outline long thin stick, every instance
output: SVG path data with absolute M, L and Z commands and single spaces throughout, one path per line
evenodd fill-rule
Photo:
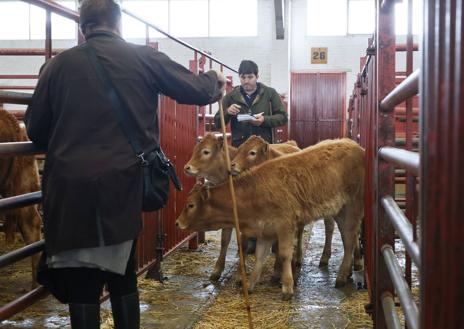
M 237 205 L 233 180 L 231 173 L 231 165 L 227 140 L 225 122 L 223 109 L 221 100 L 218 101 L 223 137 L 224 149 L 226 154 L 226 158 L 227 168 L 229 175 L 229 187 L 232 200 L 233 212 L 235 227 L 237 244 L 239 250 L 240 266 L 244 299 L 247 311 L 248 321 L 248 328 L 253 329 L 253 325 L 251 311 L 251 307 L 249 302 L 248 289 L 248 283 L 245 270 L 245 265 L 243 251 L 242 246 L 240 242 L 240 227 L 238 218 Z

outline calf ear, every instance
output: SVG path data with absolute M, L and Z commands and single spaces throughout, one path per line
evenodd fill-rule
M 223 145 L 224 139 L 222 134 L 220 135 L 218 135 L 217 138 L 217 142 L 220 147 L 224 146 Z
M 262 148 L 261 149 L 262 154 L 266 156 L 266 154 L 269 158 L 269 145 L 266 141 L 266 143 L 264 143 Z
M 205 201 L 209 199 L 210 195 L 209 188 L 205 186 L 202 188 L 201 188 L 200 192 L 202 200 Z

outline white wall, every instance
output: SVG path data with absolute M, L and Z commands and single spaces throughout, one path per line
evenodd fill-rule
M 185 41 L 202 50 L 211 52 L 214 57 L 237 69 L 241 59 L 251 59 L 258 63 L 260 70 L 260 81 L 275 88 L 280 93 L 289 94 L 289 87 L 290 71 L 342 71 L 347 72 L 347 96 L 351 93 L 356 76 L 360 69 L 360 63 L 359 58 L 366 53 L 368 35 L 355 35 L 340 37 L 306 37 L 306 0 L 285 0 L 285 40 L 275 40 L 275 16 L 273 0 L 258 0 L 258 37 L 204 38 L 186 38 Z M 43 57 L 2 57 L 0 59 L 0 74 L 36 74 L 44 61 Z M 193 59 L 193 53 L 170 40 L 164 38 L 153 41 L 159 41 L 159 49 L 165 53 L 187 67 L 189 59 Z M 328 64 L 318 65 L 310 63 L 310 47 L 328 47 Z M 32 47 L 43 48 L 44 41 L 0 41 L 0 48 L 11 48 Z M 54 48 L 66 48 L 75 45 L 77 41 L 54 41 Z M 2 80 L 0 84 L 33 84 L 35 81 L 8 81 Z M 404 70 L 404 55 L 398 54 L 398 70 Z M 225 15 L 224 24 L 229 24 L 229 21 L 240 22 L 240 17 L 229 18 Z M 146 40 L 128 40 L 137 43 L 144 43 Z M 419 56 L 415 55 L 415 67 L 419 62 Z M 233 75 L 234 83 L 238 84 L 238 77 Z M 225 73 L 231 75 L 230 71 L 226 70 Z
M 347 73 L 347 103 L 357 76 L 356 75 L 360 69 L 360 57 L 365 54 L 368 42 L 369 35 L 332 36 L 316 37 L 311 37 L 306 35 L 307 9 L 306 4 L 306 0 L 292 0 L 292 26 L 291 55 L 291 71 L 295 72 L 302 71 L 317 71 L 324 72 L 339 71 Z M 311 60 L 310 53 L 311 47 L 328 47 L 328 64 L 311 64 Z
M 285 76 L 288 75 L 288 58 L 287 54 L 288 48 L 288 40 L 275 40 L 274 0 L 258 0 L 258 37 L 201 38 L 185 38 L 184 41 L 201 50 L 211 52 L 213 56 L 237 70 L 242 59 L 249 59 L 254 61 L 258 64 L 260 72 L 260 81 L 275 88 L 282 93 L 287 92 L 288 86 Z M 44 61 L 43 57 L 2 57 L 0 59 L 0 74 L 36 74 Z M 172 58 L 187 67 L 189 62 L 193 57 L 193 52 L 166 38 L 151 40 L 159 42 L 159 49 L 167 54 Z M 44 41 L 0 41 L 0 48 L 44 47 Z M 55 48 L 75 46 L 76 41 L 59 41 L 53 44 Z M 2 80 L 0 85 L 23 84 L 30 84 L 30 81 L 8 81 Z M 238 77 L 226 69 L 225 74 L 233 75 L 234 82 L 238 84 Z M 127 40 L 136 43 L 144 43 L 146 40 Z M 234 17 L 233 22 L 240 22 L 240 18 Z M 230 24 L 226 16 L 223 24 Z M 190 24 L 194 24 L 193 20 Z

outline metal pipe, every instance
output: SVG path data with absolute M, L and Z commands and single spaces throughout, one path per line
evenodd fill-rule
M 416 304 L 413 299 L 410 289 L 405 280 L 403 273 L 396 257 L 391 246 L 387 244 L 381 248 L 384 259 L 392 281 L 399 298 L 403 311 L 405 315 L 406 321 L 408 328 L 413 329 L 419 329 L 419 313 L 418 308 Z
M 420 161 L 419 153 L 410 151 L 404 150 L 397 148 L 386 146 L 379 148 L 379 155 L 382 159 L 386 161 L 402 168 L 417 176 L 419 175 L 419 171 Z
M 37 79 L 38 77 L 38 75 L 0 75 L 0 79 Z
M 396 47 L 396 51 L 399 52 L 403 52 L 407 51 L 407 44 L 397 44 Z M 413 44 L 412 46 L 412 50 L 414 51 L 418 51 L 419 49 L 419 48 L 418 44 Z
M 198 49 L 184 41 L 181 40 L 171 35 L 160 28 L 153 24 L 148 22 L 139 16 L 123 8 L 122 11 L 123 12 L 137 20 L 141 22 L 154 29 L 160 33 L 164 35 L 178 43 L 206 57 L 236 73 L 238 73 L 238 71 L 227 65 L 223 63 L 214 57 Z
M 57 14 L 64 17 L 72 20 L 76 22 L 77 23 L 79 23 L 79 14 L 75 11 L 68 8 L 55 2 L 47 0 L 21 0 L 23 1 L 30 4 L 37 6 L 49 11 Z
M 47 296 L 48 292 L 44 287 L 40 286 L 22 296 L 14 301 L 0 307 L 0 323 L 5 320 L 20 312 L 26 308 L 33 304 L 37 301 Z
M 34 90 L 35 88 L 35 86 L 19 86 L 13 85 L 11 86 L 0 86 L 0 90 Z
M 45 153 L 44 151 L 37 148 L 33 143 L 33 142 L 28 141 L 26 142 L 12 142 L 0 143 L 0 158 L 20 155 L 33 154 L 38 154 Z
M 381 101 L 380 105 L 380 109 L 384 111 L 389 111 L 393 109 L 397 105 L 403 102 L 407 99 L 417 94 L 418 93 L 419 79 L 421 70 L 417 69 L 397 86 Z
M 398 329 L 402 328 L 398 315 L 398 314 L 395 308 L 395 305 L 393 297 L 391 293 L 387 291 L 383 293 L 381 297 L 382 299 L 382 307 L 383 307 L 386 324 L 388 329 Z
M 399 235 L 407 251 L 416 265 L 420 270 L 421 266 L 420 249 L 414 240 L 413 231 L 412 225 L 398 206 L 394 199 L 390 196 L 386 196 L 381 199 L 381 203 L 387 214 L 389 218 Z
M 32 99 L 32 94 L 28 93 L 23 93 L 7 91 L 0 91 L 0 103 L 19 104 L 26 104 L 26 105 L 30 104 L 30 103 Z
M 40 240 L 31 244 L 3 255 L 0 256 L 0 268 L 5 267 L 39 252 L 43 251 L 45 243 L 44 240 Z
M 11 209 L 18 208 L 31 205 L 36 204 L 40 202 L 42 198 L 42 194 L 41 190 L 36 192 L 28 193 L 12 197 L 4 198 L 0 199 L 0 212 Z
M 0 49 L 0 55 L 5 56 L 41 56 L 45 55 L 45 50 L 42 48 L 11 48 L 7 49 Z M 52 52 L 53 55 L 56 55 L 61 52 L 65 50 L 66 49 L 54 49 Z

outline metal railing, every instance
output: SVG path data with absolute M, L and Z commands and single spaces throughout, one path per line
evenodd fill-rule
M 418 111 L 414 109 L 411 98 L 418 94 L 421 70 L 412 71 L 412 52 L 419 49 L 418 45 L 413 44 L 412 31 L 412 0 L 406 0 L 408 5 L 408 32 L 406 44 L 397 44 L 394 28 L 394 0 L 376 0 L 377 29 L 374 38 L 370 39 L 365 58 L 361 59 L 362 67 L 356 81 L 349 105 L 349 127 L 350 137 L 358 141 L 366 150 L 365 220 L 364 227 L 365 274 L 371 298 L 374 324 L 374 328 L 400 328 L 401 326 L 394 304 L 395 292 L 399 296 L 409 328 L 418 328 L 418 308 L 410 297 L 411 273 L 411 259 L 420 271 L 425 266 L 422 261 L 421 247 L 417 242 L 415 225 L 416 179 L 420 172 L 421 163 L 419 153 L 412 150 L 423 147 L 412 129 L 418 129 L 417 121 Z M 403 274 L 393 253 L 393 248 L 395 241 L 395 230 L 405 246 L 405 274 Z M 406 72 L 396 72 L 396 52 L 406 52 Z M 403 198 L 398 192 L 397 184 L 406 185 L 406 194 Z M 400 208 L 406 208 L 406 216 Z M 397 108 L 405 102 L 405 107 Z
M 400 266 L 393 250 L 392 246 L 388 245 L 384 245 L 381 250 L 389 272 L 391 278 L 396 291 L 399 297 L 402 309 L 403 309 L 407 324 L 408 324 L 408 328 L 415 329 L 419 329 L 419 313 L 418 308 L 416 304 L 413 299 L 411 291 L 404 277 L 403 272 Z
M 420 167 L 420 161 L 419 154 L 416 152 L 409 151 L 402 149 L 391 147 L 386 146 L 379 149 L 379 155 L 382 159 L 408 171 L 418 176 Z
M 408 328 L 419 329 L 419 313 L 418 308 L 413 299 L 410 288 L 399 265 L 391 245 L 386 244 L 381 247 L 381 251 L 384 258 L 385 264 L 396 292 L 399 296 L 402 308 L 404 312 Z M 390 196 L 384 196 L 379 200 L 383 209 L 391 223 L 399 235 L 404 245 L 407 252 L 412 258 L 419 269 L 421 268 L 420 251 L 418 245 L 414 240 L 413 227 L 409 220 L 403 214 L 395 200 Z M 399 104 L 418 93 L 420 71 L 418 69 L 389 93 L 380 103 L 379 107 L 381 111 L 389 111 Z M 420 165 L 420 158 L 418 153 L 386 146 L 379 148 L 378 153 L 379 158 L 391 164 L 404 169 L 408 172 L 418 176 Z M 387 315 L 391 310 L 388 305 L 382 302 L 383 311 L 386 323 L 392 320 Z M 382 294 L 389 291 L 376 292 Z
M 404 80 L 392 91 L 388 95 L 388 96 L 383 99 L 380 104 L 380 109 L 384 111 L 388 111 L 393 109 L 393 108 L 406 100 L 411 97 L 417 95 L 419 87 L 420 70 L 416 70 Z

